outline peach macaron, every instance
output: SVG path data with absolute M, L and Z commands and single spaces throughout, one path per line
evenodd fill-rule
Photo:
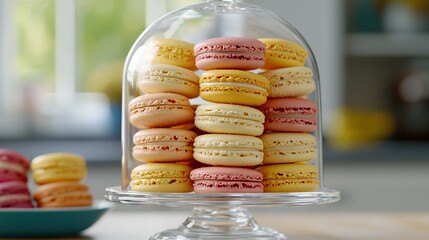
M 168 128 L 154 128 L 139 131 L 134 135 L 133 140 L 135 145 L 132 153 L 135 159 L 142 162 L 175 162 L 192 160 L 193 149 L 192 145 L 197 134 L 194 132 L 189 130 Z
M 132 99 L 129 103 L 129 117 L 132 125 L 137 128 L 144 129 L 153 128 L 172 127 L 176 125 L 180 125 L 194 122 L 194 112 L 188 98 L 182 95 L 171 93 L 153 93 L 151 94 L 146 94 Z
M 91 206 L 93 201 L 93 197 L 88 188 L 85 184 L 73 181 L 62 181 L 60 182 L 54 182 L 42 185 L 38 187 L 34 193 L 34 198 L 37 203 L 39 208 L 48 208 L 71 207 L 76 207 Z

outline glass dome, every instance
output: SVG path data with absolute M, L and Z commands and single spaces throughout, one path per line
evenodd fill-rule
M 133 151 L 135 144 L 134 138 L 142 129 L 163 127 L 191 129 L 198 135 L 217 133 L 208 131 L 204 128 L 188 126 L 186 121 L 181 121 L 176 124 L 151 125 L 150 120 L 136 121 L 132 115 L 135 106 L 145 104 L 136 102 L 141 96 L 150 95 L 160 86 L 142 87 L 138 85 L 142 74 L 152 64 L 165 64 L 187 69 L 200 77 L 213 69 L 197 68 L 200 59 L 195 60 L 194 52 L 187 52 L 183 49 L 194 48 L 197 44 L 206 43 L 212 39 L 246 39 L 250 41 L 260 40 L 265 46 L 264 65 L 250 69 L 239 68 L 239 71 L 245 71 L 260 76 L 267 76 L 266 72 L 295 66 L 304 67 L 311 70 L 314 88 L 305 94 L 298 94 L 285 97 L 313 102 L 320 111 L 320 82 L 317 64 L 310 47 L 298 31 L 290 24 L 270 11 L 255 5 L 223 0 L 209 0 L 205 3 L 192 5 L 167 14 L 154 23 L 142 33 L 131 48 L 124 66 L 123 83 L 122 147 L 122 182 L 121 187 L 108 188 L 106 192 L 107 199 L 124 203 L 143 204 L 156 204 L 172 206 L 195 206 L 194 214 L 189 217 L 196 226 L 200 215 L 214 211 L 202 211 L 200 207 L 222 208 L 222 211 L 215 211 L 232 217 L 219 220 L 225 222 L 235 219 L 233 215 L 243 211 L 244 206 L 295 205 L 318 204 L 338 201 L 340 192 L 325 188 L 323 178 L 322 140 L 321 135 L 321 112 L 317 111 L 315 129 L 309 130 L 285 130 L 281 132 L 292 132 L 300 134 L 311 134 L 316 142 L 312 157 L 296 161 L 317 167 L 317 187 L 309 191 L 303 188 L 299 191 L 278 191 L 259 193 L 244 193 L 240 192 L 222 193 L 205 192 L 197 193 L 190 190 L 185 193 L 148 191 L 133 189 L 130 185 L 132 181 L 131 176 L 136 167 L 150 163 L 165 162 L 163 156 L 152 155 L 150 161 L 146 158 L 138 159 Z M 292 46 L 286 47 L 286 51 L 298 52 L 302 47 L 308 55 L 302 64 L 281 66 L 267 65 L 269 59 L 268 52 L 278 50 L 269 48 L 271 43 L 261 39 L 271 39 L 292 42 Z M 262 228 L 254 228 L 250 232 L 239 237 L 254 237 L 258 231 L 260 239 L 283 239 L 282 235 Z M 199 106 L 211 103 L 211 99 L 193 93 L 185 92 L 193 110 Z M 221 228 L 219 224 L 212 224 L 217 228 L 208 235 L 226 239 L 231 232 Z M 267 124 L 268 115 L 263 109 L 263 103 L 243 104 L 265 113 L 265 132 L 272 132 Z M 183 239 L 192 239 L 192 231 L 188 229 L 191 225 L 188 221 L 181 229 Z M 192 161 L 182 161 L 182 165 L 188 165 L 194 168 L 206 167 L 208 162 Z M 226 100 L 231 98 L 215 96 L 216 99 L 223 99 L 214 104 L 223 104 L 242 105 Z M 177 237 L 177 230 L 152 239 L 172 239 L 173 235 Z M 169 59 L 159 59 L 159 51 L 167 51 L 170 55 Z M 171 111 L 170 119 L 174 120 L 186 118 Z M 163 93 L 182 93 L 173 86 L 170 91 L 159 90 Z M 264 165 L 273 165 L 269 163 L 261 163 L 246 167 L 254 169 Z M 255 223 L 248 219 L 246 214 L 240 216 L 247 219 L 249 226 Z M 163 45 L 158 42 L 169 38 L 169 43 Z M 268 93 L 268 100 L 277 98 Z M 245 100 L 246 97 L 241 96 L 239 101 L 250 102 Z M 189 235 L 183 236 L 183 227 Z M 290 159 L 286 164 L 295 164 Z M 261 133 L 252 135 L 260 138 Z M 295 71 L 288 75 L 300 74 Z M 186 63 L 190 57 L 192 64 Z M 237 239 L 238 234 L 229 239 Z M 234 51 L 240 52 L 237 45 Z M 301 113 L 292 113 L 293 117 Z M 180 57 L 171 56 L 178 53 Z M 197 231 L 195 237 L 202 233 Z M 237 86 L 244 87 L 240 82 Z M 308 140 L 298 140 L 302 143 Z M 298 149 L 299 145 L 291 148 Z M 176 45 L 181 46 L 178 51 Z M 173 159 L 180 159 L 177 155 Z M 237 207 L 236 211 L 230 210 Z M 266 238 L 261 236 L 272 236 Z

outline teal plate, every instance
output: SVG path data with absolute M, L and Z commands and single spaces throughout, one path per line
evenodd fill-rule
M 95 200 L 93 206 L 89 207 L 60 208 L 52 209 L 17 209 L 0 209 L 0 237 L 53 237 L 74 236 L 78 234 L 91 226 L 101 218 L 106 211 L 113 207 L 113 204 L 104 200 Z

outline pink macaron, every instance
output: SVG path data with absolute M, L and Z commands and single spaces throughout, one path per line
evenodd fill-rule
M 30 193 L 27 186 L 25 182 L 19 181 L 11 181 L 5 182 L 0 183 L 0 208 L 33 208 L 31 200 Z
M 224 69 L 231 69 L 250 70 L 259 68 L 264 66 L 265 62 L 265 45 L 256 39 L 240 37 L 222 37 L 218 38 L 214 38 L 206 40 L 194 46 L 194 53 L 196 57 L 196 67 L 203 70 Z
M 317 129 L 317 105 L 313 102 L 307 99 L 301 98 L 274 98 L 269 100 L 258 108 L 265 114 L 265 120 L 264 127 L 266 131 L 291 132 L 311 132 Z
M 29 162 L 27 158 L 21 154 L 15 151 L 7 149 L 0 149 L 0 182 L 15 181 L 19 181 L 26 182 L 27 178 L 26 174 L 30 166 Z
M 262 174 L 252 169 L 231 167 L 201 167 L 203 168 L 198 168 L 191 171 L 190 176 L 191 180 L 193 180 L 194 192 L 199 193 L 263 193 L 263 186 L 262 182 L 263 176 Z

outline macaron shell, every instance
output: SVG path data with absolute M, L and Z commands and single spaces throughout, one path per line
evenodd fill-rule
M 189 98 L 196 98 L 199 94 L 199 78 L 193 71 L 183 68 L 171 65 L 161 64 L 143 65 L 138 71 L 138 87 L 142 93 L 175 93 L 183 95 Z
M 219 103 L 224 103 L 237 104 L 251 106 L 258 106 L 266 102 L 268 94 L 269 82 L 267 78 L 263 76 L 249 72 L 236 70 L 214 70 L 203 73 L 200 79 L 200 97 L 207 101 Z
M 142 164 L 136 167 L 132 170 L 131 177 L 133 179 L 143 179 L 164 178 L 189 178 L 189 175 L 192 169 L 192 167 L 188 165 L 184 164 L 168 163 L 149 163 L 147 164 Z
M 315 83 L 313 79 L 313 73 L 311 69 L 306 67 L 291 67 L 287 68 L 283 68 L 275 70 L 267 71 L 259 74 L 266 76 L 270 83 L 269 94 L 268 98 L 291 97 L 298 97 L 305 96 L 311 93 L 315 90 Z
M 64 182 L 58 182 L 50 183 L 40 186 L 36 189 L 34 193 L 34 197 L 38 204 L 38 208 L 48 208 L 69 207 L 73 207 L 92 206 L 93 198 L 86 185 L 78 182 L 62 181 Z
M 206 180 L 201 181 L 197 181 L 193 183 L 194 192 L 199 193 L 264 193 L 263 184 L 260 182 L 252 182 L 230 181 L 220 181 Z
M 146 192 L 153 192 L 172 193 L 189 192 L 193 191 L 192 183 L 190 179 L 186 178 L 164 178 L 160 179 L 143 179 L 131 180 L 130 184 L 131 190 L 135 191 Z
M 171 93 L 154 93 L 152 94 L 146 94 L 133 99 L 129 102 L 130 121 L 133 126 L 143 129 L 168 127 L 194 122 L 194 112 L 189 103 L 189 99 L 182 95 Z
M 19 181 L 11 181 L 0 183 L 0 208 L 33 208 L 30 193 L 27 186 L 25 182 Z
M 132 170 L 130 186 L 132 190 L 136 191 L 149 192 L 189 192 L 193 190 L 191 181 L 189 178 L 189 174 L 192 169 L 191 166 L 185 164 L 163 163 L 149 163 L 147 164 L 143 164 L 138 166 Z
M 259 182 L 263 180 L 263 175 L 257 171 L 250 169 L 246 168 L 226 167 L 201 167 L 203 168 L 198 168 L 191 171 L 190 176 L 191 180 L 211 180 L 234 181 L 246 181 Z
M 265 69 L 275 69 L 289 67 L 300 66 L 304 66 L 306 60 L 308 56 L 308 51 L 304 47 L 297 43 L 288 40 L 275 38 L 263 38 L 258 40 L 264 43 L 266 48 L 265 54 L 266 58 L 265 65 L 262 67 Z
M 195 122 L 195 126 L 201 130 L 212 133 L 219 133 L 240 134 L 254 136 L 258 136 L 262 134 L 264 130 L 263 124 L 265 117 L 263 113 L 256 109 L 244 106 L 228 104 L 205 104 L 199 106 L 196 111 Z
M 263 67 L 265 63 L 265 56 L 258 55 L 250 53 L 205 53 L 197 56 L 196 59 L 196 65 L 198 69 L 206 70 L 221 69 L 234 69 L 251 70 Z
M 150 59 L 150 63 L 155 64 L 166 64 L 186 68 L 190 70 L 196 70 L 194 51 L 193 53 L 194 44 L 183 41 L 177 39 L 155 38 L 152 39 L 148 40 L 144 47 L 145 49 L 145 59 Z
M 310 134 L 304 133 L 265 133 L 260 137 L 264 144 L 264 164 L 288 163 L 299 162 L 303 162 L 313 160 L 317 158 L 316 140 L 314 136 Z
M 32 177 L 33 181 L 39 185 L 44 184 L 55 182 L 64 181 L 79 181 L 85 178 L 87 174 L 87 172 L 86 168 L 78 167 L 76 168 L 61 168 L 41 169 L 33 170 Z
M 187 161 L 192 160 L 193 149 L 192 144 L 197 134 L 194 132 L 188 130 L 159 128 L 160 129 L 149 129 L 140 131 L 135 134 L 133 138 L 134 145 L 136 144 L 133 148 L 133 157 L 137 160 L 143 162 L 170 162 Z
M 261 164 L 263 160 L 263 153 L 261 150 L 262 142 L 259 138 L 250 136 L 240 135 L 216 134 L 207 134 L 196 137 L 194 144 L 194 152 L 193 156 L 195 160 L 205 164 L 217 166 L 235 166 L 237 167 L 254 166 Z
M 301 163 L 291 163 L 287 164 L 279 164 L 265 165 L 257 168 L 256 170 L 262 173 L 264 177 L 263 183 L 265 192 L 297 192 L 316 191 L 319 187 L 318 172 L 318 168 L 312 165 Z
M 317 129 L 317 105 L 313 102 L 307 99 L 301 98 L 273 98 L 268 100 L 265 104 L 259 107 L 259 110 L 265 114 L 265 121 L 264 126 L 266 131 L 293 132 L 311 132 Z
M 25 174 L 13 170 L 8 167 L 6 167 L 0 163 L 0 183 L 4 182 L 13 181 L 18 181 L 27 182 L 27 177 Z
M 265 45 L 255 39 L 239 37 L 222 37 L 220 38 L 216 38 L 210 39 L 198 44 L 194 48 L 196 59 L 196 66 L 200 69 L 204 70 L 221 69 L 235 69 L 250 70 L 259 68 L 264 66 L 265 60 Z
M 197 136 L 195 132 L 188 130 L 179 129 L 163 128 L 159 128 L 155 129 L 150 129 L 142 130 L 136 133 L 133 137 L 133 143 L 137 145 L 143 144 L 154 143 L 166 143 L 164 142 L 173 143 L 180 143 L 180 142 L 192 144 Z
M 12 150 L 6 149 L 1 149 L 0 147 L 0 162 L 10 163 L 15 164 L 17 164 L 21 166 L 26 170 L 28 170 L 30 166 L 29 160 L 23 155 L 20 153 Z

